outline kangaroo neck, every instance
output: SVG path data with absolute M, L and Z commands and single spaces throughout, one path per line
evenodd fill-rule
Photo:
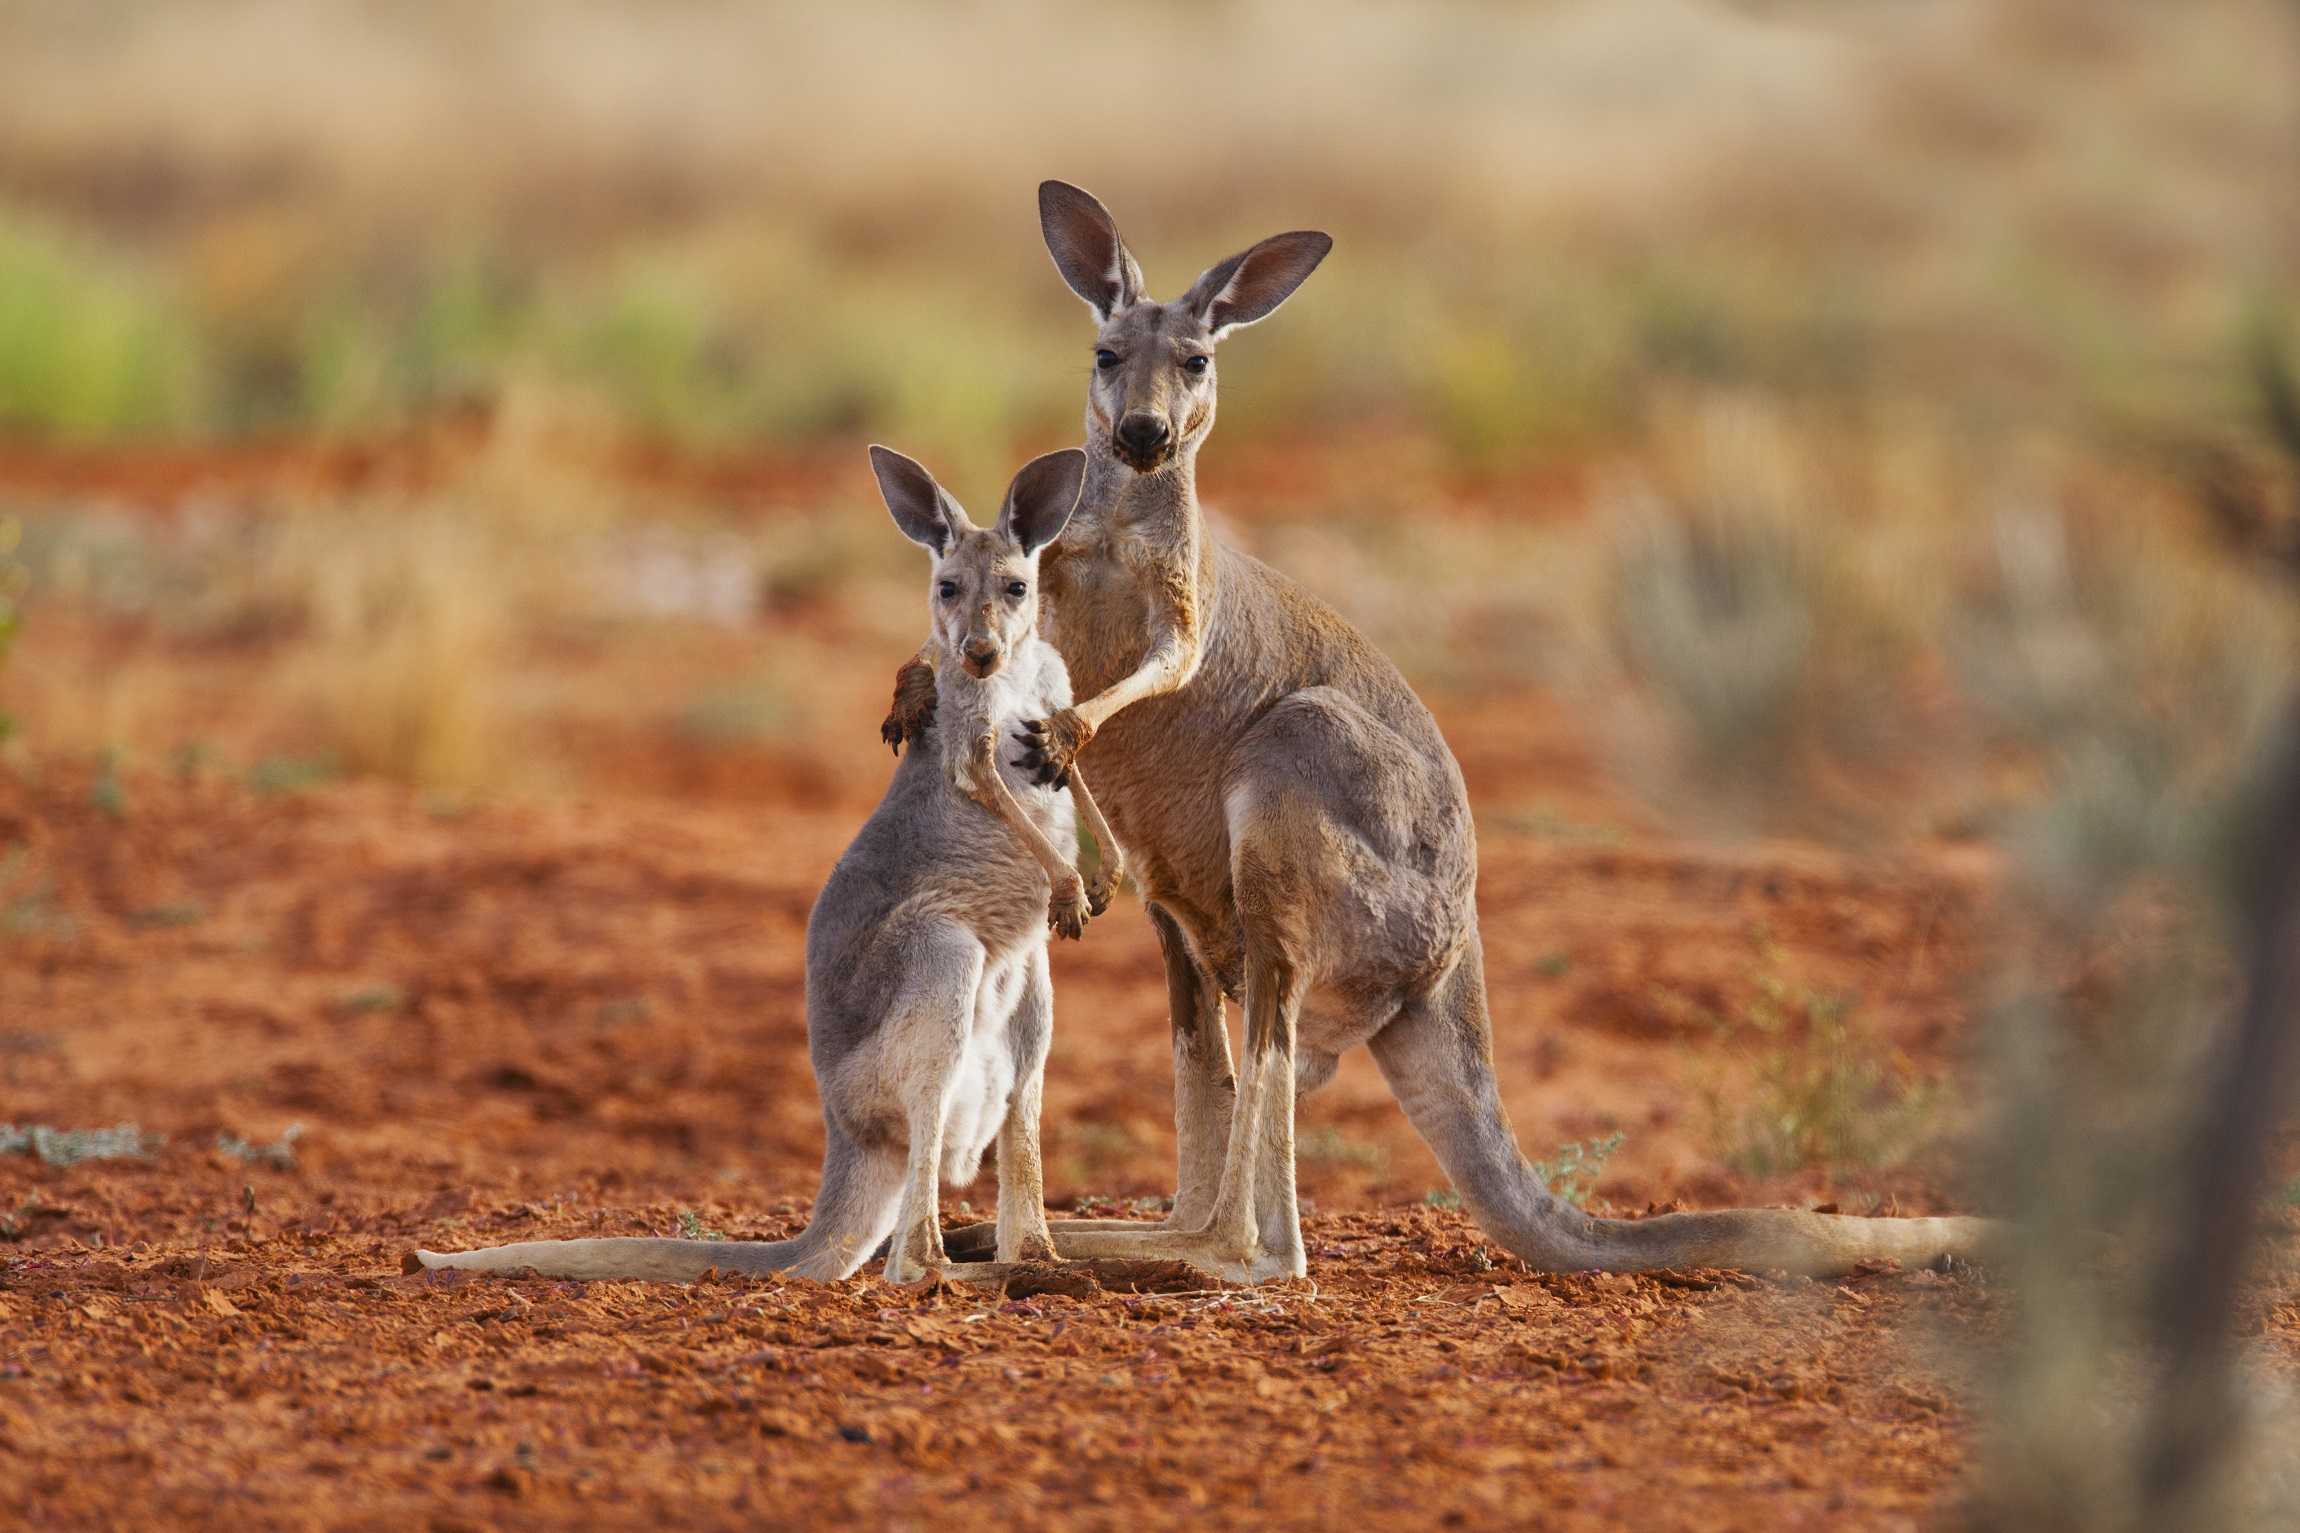
M 1096 527 L 1115 533 L 1139 530 L 1188 528 L 1195 532 L 1201 517 L 1195 489 L 1195 445 L 1184 448 L 1153 473 L 1141 474 L 1122 463 L 1098 434 L 1090 433 L 1087 470 L 1080 500 L 1080 513 L 1090 515 Z
M 967 760 L 978 737 L 1027 715 L 1032 701 L 1018 679 L 1025 670 L 1035 670 L 1035 645 L 1042 641 L 1033 636 L 1013 649 L 998 672 L 985 679 L 969 674 L 957 656 L 939 652 L 935 658 L 937 728 L 933 731 L 945 769 L 955 770 Z

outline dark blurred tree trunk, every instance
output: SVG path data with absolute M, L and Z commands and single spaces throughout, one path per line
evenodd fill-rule
M 2239 1425 L 2229 1387 L 2228 1355 L 2236 1300 L 2251 1246 L 2269 1142 L 2282 1119 L 2300 1050 L 2300 708 L 2289 722 L 2249 895 L 2250 941 L 2245 998 L 2204 1110 L 2185 1182 L 2187 1194 L 2158 1258 L 2151 1323 L 2165 1371 L 2143 1438 L 2142 1487 L 2144 1504 L 2134 1526 L 2170 1530 L 2213 1526 L 2218 1518 L 2215 1491 Z

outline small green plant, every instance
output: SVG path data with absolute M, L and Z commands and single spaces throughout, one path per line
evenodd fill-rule
M 1782 976 L 1780 951 L 1761 927 L 1751 932 L 1760 957 L 1749 975 L 1754 993 L 1732 1018 L 1704 1013 L 1720 1041 L 1738 1055 L 1749 1079 L 1746 1097 L 1732 1101 L 1718 1072 L 1697 1073 L 1693 1086 L 1709 1110 L 1715 1141 L 1731 1165 L 1754 1176 L 1768 1176 L 1808 1166 L 1882 1166 L 1902 1160 L 1926 1138 L 1938 1103 L 1938 1086 L 1915 1076 L 1907 1061 L 1877 1040 L 1844 997 L 1822 994 Z
M 128 807 L 126 791 L 119 769 L 120 756 L 116 748 L 106 748 L 90 788 L 90 804 L 114 822 L 124 818 Z
M 1387 1153 L 1380 1145 L 1352 1138 L 1333 1126 L 1327 1125 L 1313 1129 L 1297 1138 L 1296 1153 L 1298 1158 L 1330 1164 L 1356 1167 L 1367 1170 L 1379 1170 L 1387 1164 Z
M 169 755 L 170 773 L 180 782 L 196 781 L 208 765 L 213 753 L 212 747 L 205 741 L 196 739 L 179 743 Z
M 679 1222 L 683 1238 L 693 1241 L 724 1241 L 729 1237 L 722 1231 L 705 1227 L 698 1213 L 682 1206 L 679 1211 Z
M 282 796 L 307 791 L 337 776 L 338 767 L 333 754 L 323 753 L 309 756 L 271 756 L 258 763 L 249 774 L 248 784 L 256 793 L 266 796 Z
M 61 1130 L 45 1125 L 0 1123 L 0 1154 L 32 1154 L 50 1166 L 63 1167 L 89 1161 L 146 1158 L 166 1142 L 162 1136 L 145 1136 L 135 1124 L 124 1124 L 108 1129 L 83 1129 Z
M 132 929 L 149 930 L 194 924 L 204 919 L 207 913 L 206 908 L 197 902 L 179 901 L 129 912 L 124 919 Z
M 348 1014 L 361 1015 L 398 1010 L 405 1004 L 405 994 L 389 984 L 377 984 L 345 993 L 338 1001 L 340 1008 Z
M 1074 1200 L 1074 1211 L 1081 1218 L 1138 1218 L 1171 1212 L 1174 1200 L 1169 1196 L 1159 1197 L 1146 1196 L 1127 1199 L 1104 1195 L 1084 1194 Z M 962 1215 L 970 1212 L 968 1205 L 963 1202 L 958 1206 Z
M 1606 1162 L 1625 1144 L 1625 1135 L 1617 1132 L 1602 1139 L 1585 1144 L 1578 1141 L 1559 1145 L 1550 1159 L 1532 1162 L 1531 1167 L 1553 1194 L 1576 1207 L 1585 1207 Z
M 1423 1201 L 1427 1206 L 1449 1209 L 1459 1209 L 1462 1205 L 1462 1199 L 1458 1190 L 1450 1187 L 1428 1190 Z
M 305 1131 L 305 1125 L 298 1121 L 287 1126 L 278 1141 L 268 1144 L 256 1144 L 239 1136 L 228 1133 L 218 1133 L 216 1140 L 216 1149 L 246 1163 L 265 1165 L 284 1171 L 297 1169 L 300 1160 L 293 1146 Z
M 76 931 L 73 919 L 54 908 L 55 888 L 53 878 L 24 879 L 30 857 L 28 850 L 19 844 L 0 853 L 0 936 L 68 938 Z
M 1529 808 L 1502 811 L 1496 818 L 1502 826 L 1528 836 L 1578 847 L 1618 848 L 1627 845 L 1630 839 L 1627 831 L 1619 825 L 1603 822 L 1587 823 L 1573 820 L 1544 805 L 1538 804 Z
M 29 583 L 29 568 L 14 555 L 23 531 L 19 518 L 0 518 L 0 665 L 4 665 L 21 628 L 21 599 Z M 5 741 L 13 732 L 13 717 L 0 710 L 0 741 Z
M 651 1002 L 646 997 L 633 997 L 600 1003 L 594 1010 L 593 1019 L 596 1025 L 604 1027 L 644 1021 L 652 1015 L 653 1009 Z

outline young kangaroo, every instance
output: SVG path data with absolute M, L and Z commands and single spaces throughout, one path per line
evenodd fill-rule
M 1476 845 L 1462 777 L 1433 719 L 1392 664 L 1335 612 L 1290 579 L 1209 537 L 1194 490 L 1194 461 L 1215 420 L 1215 343 L 1274 311 L 1317 266 L 1332 244 L 1323 233 L 1282 233 L 1212 267 L 1177 301 L 1154 302 L 1110 215 L 1085 191 L 1053 181 L 1040 186 L 1041 229 L 1059 272 L 1098 320 L 1086 411 L 1088 474 L 1078 513 L 1045 564 L 1046 626 L 1084 700 L 1027 725 L 1028 760 L 1047 782 L 1085 762 L 1128 854 L 1166 958 L 1175 1063 L 1180 1172 L 1173 1213 L 1161 1226 L 1065 1220 L 1052 1227 L 1066 1257 L 1176 1257 L 1243 1281 L 1304 1272 L 1293 1158 L 1294 1098 L 1329 1079 L 1343 1050 L 1364 1044 L 1483 1229 L 1537 1268 L 1631 1270 L 1707 1266 L 1837 1272 L 1871 1257 L 1919 1263 L 1973 1251 L 1985 1224 L 1961 1219 L 1884 1220 L 1765 1210 L 1684 1213 L 1637 1221 L 1596 1219 L 1554 1197 L 1520 1152 L 1495 1080 L 1475 904 Z M 930 707 L 914 666 L 901 679 L 887 737 L 914 736 Z M 1235 1076 L 1221 1008 L 1225 994 L 1242 1000 L 1246 1055 Z
M 912 1280 L 946 1262 L 937 1212 L 938 1179 L 967 1183 L 995 1135 L 999 1184 L 997 1262 L 1053 1259 L 1043 1205 L 1039 1136 L 1042 1077 L 1052 1027 L 1047 926 L 1071 938 L 1104 909 L 1124 872 L 1115 841 L 1076 771 L 1067 797 L 998 758 L 1002 734 L 1071 701 L 1060 655 L 1038 636 L 1040 555 L 1070 519 L 1086 461 L 1075 448 L 1037 458 L 1014 477 L 995 527 L 979 531 L 919 463 L 874 445 L 871 465 L 898 527 L 935 554 L 930 602 L 940 749 L 912 751 L 827 882 L 810 916 L 806 954 L 810 1053 L 824 1107 L 827 1146 L 820 1190 L 808 1227 L 794 1239 L 765 1243 L 629 1238 L 527 1242 L 449 1255 L 417 1252 L 423 1266 L 501 1270 L 525 1267 L 560 1277 L 693 1279 L 709 1268 L 835 1278 L 853 1273 L 892 1231 L 887 1277 Z M 1090 884 L 1077 875 L 1073 798 L 1098 840 L 1101 860 Z M 988 1279 L 1003 1273 L 976 1264 L 954 1275 Z

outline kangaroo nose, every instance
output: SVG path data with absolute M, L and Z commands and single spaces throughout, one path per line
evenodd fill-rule
M 995 642 L 979 639 L 967 643 L 964 648 L 965 658 L 977 675 L 987 675 L 1000 656 L 999 648 Z
M 1163 450 L 1171 438 L 1170 428 L 1162 416 L 1148 412 L 1135 412 L 1123 417 L 1116 430 L 1119 444 L 1135 457 L 1145 459 L 1153 457 Z

